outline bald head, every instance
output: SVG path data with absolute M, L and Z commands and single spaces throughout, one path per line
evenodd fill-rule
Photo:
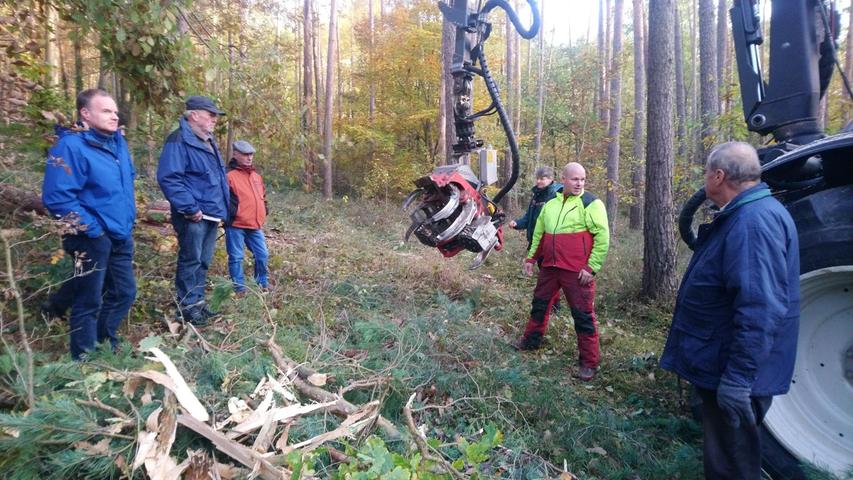
M 562 171 L 563 175 L 567 176 L 575 174 L 581 174 L 585 177 L 586 173 L 584 167 L 580 163 L 574 162 L 570 162 L 565 165 Z
M 582 195 L 584 191 L 586 176 L 585 168 L 580 164 L 576 162 L 570 162 L 563 168 L 561 176 L 562 183 L 564 184 L 564 192 L 575 196 Z
M 742 142 L 728 142 L 716 146 L 710 153 L 706 163 L 706 170 L 711 172 L 721 170 L 725 175 L 725 179 L 731 186 L 736 188 L 745 183 L 759 182 L 761 175 L 761 167 L 756 150 L 749 144 Z

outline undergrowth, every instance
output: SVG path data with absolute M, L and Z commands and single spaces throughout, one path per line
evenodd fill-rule
M 637 301 L 642 252 L 640 234 L 621 227 L 598 281 L 598 305 L 603 365 L 595 381 L 583 384 L 570 376 L 578 356 L 571 317 L 566 307 L 553 317 L 545 350 L 520 354 L 507 345 L 521 333 L 528 314 L 534 280 L 520 274 L 526 239 L 510 230 L 503 252 L 493 253 L 484 267 L 469 272 L 470 253 L 444 260 L 436 250 L 400 241 L 408 223 L 396 204 L 338 199 L 327 202 L 299 191 L 269 189 L 271 216 L 266 227 L 273 284 L 271 293 L 235 298 L 230 293 L 224 249 L 220 243 L 211 270 L 211 304 L 223 313 L 222 320 L 200 331 L 210 348 L 203 350 L 194 335 L 169 333 L 167 322 L 174 317 L 172 286 L 176 249 L 170 226 L 141 224 L 136 230 L 138 298 L 121 332 L 125 339 L 118 354 L 99 350 L 88 364 L 71 363 L 67 353 L 67 324 L 39 316 L 37 307 L 53 286 L 70 272 L 70 263 L 59 255 L 60 239 L 41 223 L 7 219 L 3 227 L 26 227 L 26 238 L 38 238 L 15 249 L 17 272 L 24 289 L 27 328 L 36 354 L 35 406 L 25 413 L 26 388 L 15 368 L 23 363 L 10 302 L 1 304 L 2 334 L 9 346 L 0 357 L 0 398 L 6 406 L 0 417 L 0 478 L 142 478 L 141 471 L 130 472 L 135 442 L 134 433 L 113 433 L 105 451 L 80 447 L 110 429 L 110 415 L 79 403 L 97 398 L 144 421 L 157 402 L 144 406 L 125 394 L 116 373 L 157 367 L 135 347 L 142 338 L 156 335 L 209 411 L 226 412 L 230 397 L 245 398 L 267 374 L 276 375 L 275 365 L 263 343 L 271 335 L 289 357 L 329 375 L 332 391 L 362 379 L 375 379 L 371 386 L 346 392 L 345 398 L 355 404 L 380 399 L 384 416 L 402 427 L 401 412 L 409 396 L 416 392 L 413 413 L 433 445 L 466 474 L 488 478 L 549 478 L 566 471 L 584 479 L 701 479 L 700 427 L 686 415 L 685 396 L 676 378 L 656 368 L 669 320 L 670 304 L 648 305 Z M 335 465 L 322 449 L 309 456 L 288 458 L 291 470 L 330 478 L 438 478 L 434 465 L 410 448 L 409 442 L 373 436 L 341 444 L 339 448 L 358 460 L 354 465 Z M 337 419 L 311 417 L 290 430 L 291 442 L 309 438 L 337 424 Z M 183 452 L 190 446 L 213 449 L 208 443 L 181 429 L 173 452 Z M 143 202 L 158 196 L 151 179 L 141 179 L 137 188 Z M 34 153 L 30 170 L 37 171 L 39 161 Z

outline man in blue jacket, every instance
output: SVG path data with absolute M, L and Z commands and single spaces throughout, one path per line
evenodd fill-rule
M 75 134 L 63 135 L 49 151 L 43 185 L 43 203 L 53 216 L 62 219 L 70 225 L 70 233 L 63 236 L 63 248 L 75 260 L 75 276 L 69 281 L 72 298 L 70 325 L 70 349 L 73 360 L 83 360 L 98 342 L 109 341 L 114 350 L 118 345 L 117 329 L 129 310 L 136 296 L 136 286 L 132 264 L 134 249 L 132 231 L 136 216 L 134 190 L 135 172 L 126 142 L 118 130 L 118 110 L 115 102 L 105 90 L 88 89 L 77 96 L 77 112 L 88 129 Z
M 730 142 L 716 147 L 708 157 L 704 178 L 707 197 L 720 209 L 711 223 L 700 226 L 695 249 L 679 290 L 671 329 L 661 360 L 661 366 L 688 380 L 695 387 L 701 401 L 704 435 L 704 465 L 706 479 L 760 479 L 760 455 L 759 428 L 774 396 L 788 392 L 794 368 L 800 308 L 798 236 L 793 220 L 782 204 L 772 197 L 767 185 L 760 182 L 760 166 L 755 149 L 746 143 Z
M 196 325 L 205 325 L 215 314 L 206 307 L 204 296 L 208 269 L 212 259 L 219 226 L 221 222 L 227 220 L 227 207 L 229 199 L 229 190 L 223 162 L 213 134 L 218 117 L 225 114 L 217 108 L 211 99 L 201 96 L 190 96 L 186 102 L 186 110 L 177 129 L 167 137 L 160 157 L 157 176 L 160 187 L 171 206 L 171 220 L 178 238 L 179 249 L 175 279 L 180 320 Z

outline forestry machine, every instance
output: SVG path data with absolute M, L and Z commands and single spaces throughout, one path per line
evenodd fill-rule
M 837 11 L 822 0 L 772 0 L 769 35 L 769 77 L 762 76 L 760 47 L 764 42 L 758 0 L 734 0 L 730 13 L 745 121 L 750 131 L 773 137 L 759 152 L 764 180 L 793 216 L 799 231 L 801 267 L 801 319 L 794 377 L 789 394 L 776 398 L 762 426 L 764 470 L 774 478 L 805 478 L 799 463 L 810 462 L 841 477 L 853 474 L 853 134 L 847 126 L 842 133 L 826 136 L 818 119 L 819 103 L 826 92 L 836 60 L 836 43 L 839 23 Z M 706 197 L 701 189 L 685 204 L 679 218 L 679 230 L 684 241 L 691 247 L 696 238 L 692 228 L 693 216 Z M 853 97 L 845 77 L 844 88 Z
M 440 2 L 439 7 L 446 21 L 453 25 L 455 32 L 451 65 L 453 113 L 456 139 L 452 154 L 453 161 L 450 165 L 437 167 L 429 174 L 414 181 L 416 188 L 403 203 L 403 208 L 410 216 L 412 223 L 405 235 L 406 241 L 413 233 L 424 245 L 437 248 L 446 257 L 452 257 L 464 249 L 478 253 L 470 268 L 474 269 L 481 266 L 491 251 L 503 248 L 502 225 L 506 217 L 497 204 L 515 184 L 519 170 L 518 147 L 511 123 L 501 102 L 497 85 L 492 77 L 485 57 L 484 44 L 491 32 L 492 26 L 487 20 L 488 14 L 497 7 L 502 8 L 522 38 L 531 39 L 538 33 L 540 22 L 536 0 L 527 0 L 532 14 L 532 23 L 529 29 L 524 30 L 515 11 L 507 0 L 487 0 L 481 9 L 482 0 L 453 0 L 450 5 Z M 500 191 L 491 200 L 485 195 L 485 187 L 496 181 L 496 163 L 494 150 L 483 148 L 483 141 L 477 138 L 474 129 L 475 119 L 496 113 L 499 117 L 511 150 L 512 174 Z M 475 75 L 483 77 L 492 104 L 484 110 L 474 112 L 473 83 Z M 479 160 L 479 178 L 468 165 L 473 153 Z

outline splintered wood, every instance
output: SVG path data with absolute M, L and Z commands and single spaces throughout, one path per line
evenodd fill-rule
M 309 452 L 328 442 L 346 438 L 361 438 L 378 424 L 388 431 L 388 422 L 379 416 L 380 403 L 376 401 L 360 406 L 349 404 L 339 395 L 320 389 L 327 377 L 305 368 L 286 368 L 277 379 L 272 376 L 263 379 L 253 391 L 251 400 L 232 397 L 228 402 L 228 411 L 218 415 L 209 413 L 170 358 L 157 347 L 147 349 L 153 359 L 164 365 L 165 373 L 152 370 L 132 372 L 125 374 L 124 394 L 132 400 L 140 386 L 145 388 L 141 399 L 143 406 L 157 400 L 156 385 L 163 387 L 159 407 L 148 415 L 144 427 L 137 435 L 137 448 L 131 470 L 144 467 L 147 477 L 153 480 L 176 480 L 182 478 L 252 478 L 275 479 L 290 478 L 292 473 L 283 467 L 286 455 L 294 451 Z M 180 463 L 175 460 L 173 448 L 178 427 L 189 429 L 210 441 L 216 449 L 236 462 L 239 466 L 217 463 L 215 457 L 204 451 L 187 451 L 187 459 Z M 288 444 L 290 428 L 302 416 L 328 412 L 344 418 L 339 425 L 331 430 L 295 444 Z M 280 349 L 272 348 L 279 367 L 296 365 L 281 355 Z M 317 402 L 301 404 L 291 387 Z M 310 396 L 304 393 L 305 386 L 310 386 Z M 82 447 L 97 448 L 96 444 Z

